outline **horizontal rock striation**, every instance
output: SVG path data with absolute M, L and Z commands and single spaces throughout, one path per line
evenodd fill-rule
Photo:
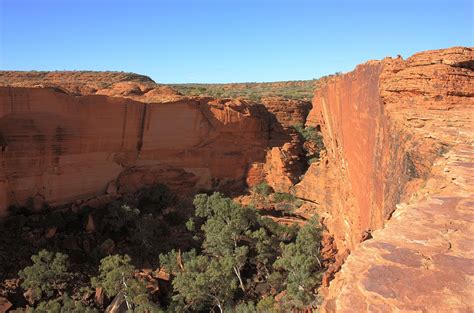
M 335 237 L 335 241 L 341 254 L 348 250 L 352 251 L 330 285 L 322 310 L 328 312 L 377 312 L 410 311 L 467 312 L 474 307 L 474 299 L 470 293 L 474 286 L 474 245 L 470 239 L 474 233 L 472 150 L 473 145 L 474 75 L 472 68 L 474 52 L 471 48 L 455 48 L 417 53 L 406 60 L 388 58 L 381 61 L 371 61 L 359 66 L 352 72 L 335 78 L 315 93 L 307 124 L 320 127 L 323 134 L 327 152 L 319 162 L 312 164 L 301 183 L 297 185 L 297 195 L 320 204 L 326 226 Z
M 164 100 L 160 103 L 144 103 L 125 98 L 99 95 L 75 96 L 49 88 L 0 87 L 0 215 L 7 215 L 7 207 L 24 205 L 31 200 L 39 209 L 44 202 L 53 205 L 106 193 L 108 182 L 117 180 L 116 187 L 119 192 L 130 192 L 146 184 L 161 182 L 183 192 L 200 189 L 221 188 L 234 184 L 243 185 L 250 164 L 264 160 L 269 138 L 269 113 L 261 106 L 250 105 L 243 101 L 178 97 L 176 101 Z

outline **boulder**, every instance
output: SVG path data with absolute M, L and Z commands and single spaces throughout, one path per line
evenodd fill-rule
M 95 289 L 94 302 L 101 308 L 103 308 L 108 304 L 109 300 L 105 293 L 105 291 L 103 288 L 99 287 Z
M 4 297 L 0 297 L 0 312 L 7 312 L 13 305 L 8 299 Z
M 119 292 L 108 307 L 106 308 L 105 313 L 126 313 L 128 309 L 123 293 Z

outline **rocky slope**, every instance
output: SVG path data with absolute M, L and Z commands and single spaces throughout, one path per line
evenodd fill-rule
M 324 307 L 327 312 L 380 311 L 468 311 L 474 307 L 474 302 L 468 291 L 473 288 L 474 247 L 468 239 L 473 236 L 472 213 L 472 119 L 474 96 L 473 50 L 467 47 L 417 53 L 405 61 L 400 58 L 371 61 L 359 66 L 352 72 L 336 78 L 316 93 L 307 124 L 321 127 L 328 153 L 319 163 L 312 164 L 301 183 L 297 187 L 297 194 L 318 203 L 324 213 L 326 225 L 334 236 L 338 249 L 344 257 L 349 249 L 353 251 L 329 288 Z

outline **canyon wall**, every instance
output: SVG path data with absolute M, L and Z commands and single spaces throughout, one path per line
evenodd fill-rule
M 340 253 L 344 255 L 352 251 L 327 291 L 323 311 L 331 312 L 434 311 L 453 312 L 468 311 L 474 307 L 472 295 L 474 272 L 474 245 L 470 239 L 473 235 L 473 180 L 472 163 L 474 96 L 474 51 L 469 48 L 453 48 L 419 53 L 405 60 L 388 58 L 381 61 L 371 61 L 359 66 L 352 72 L 335 78 L 316 92 L 307 125 L 318 126 L 324 135 L 326 150 L 319 162 L 313 163 L 295 190 L 299 196 L 317 203 L 326 225 L 334 237 Z
M 470 47 L 421 52 L 405 60 L 399 57 L 367 62 L 349 73 L 332 77 L 316 90 L 312 106 L 303 101 L 288 101 L 276 98 L 263 99 L 263 106 L 239 100 L 218 100 L 202 97 L 185 97 L 142 76 L 118 77 L 108 73 L 97 82 L 86 73 L 80 76 L 87 84 L 71 79 L 65 85 L 61 82 L 69 73 L 35 73 L 33 81 L 22 81 L 10 83 L 19 73 L 7 73 L 0 76 L 9 87 L 0 87 L 0 215 L 6 215 L 9 207 L 31 204 L 38 210 L 46 203 L 54 205 L 108 193 L 125 193 L 155 182 L 165 183 L 175 191 L 185 193 L 208 189 L 234 189 L 245 185 L 252 186 L 266 180 L 275 191 L 288 192 L 294 190 L 297 196 L 315 204 L 339 251 L 338 259 L 325 275 L 323 312 L 434 311 L 467 312 L 474 307 L 473 299 L 469 292 L 474 288 L 473 201 L 474 175 L 473 171 L 474 53 Z M 307 170 L 302 139 L 291 126 L 302 123 L 322 131 L 326 148 Z
M 98 95 L 75 96 L 56 89 L 48 88 L 0 87 L 0 215 L 6 215 L 8 206 L 24 206 L 30 200 L 38 210 L 46 203 L 53 205 L 104 194 L 109 183 L 114 186 L 108 192 L 130 192 L 146 184 L 161 182 L 180 192 L 196 191 L 200 189 L 224 188 L 228 185 L 242 185 L 247 173 L 249 164 L 263 160 L 269 140 L 269 114 L 260 106 L 252 106 L 237 100 L 214 100 L 210 98 L 194 98 L 178 97 L 158 103 L 145 103 L 123 98 Z

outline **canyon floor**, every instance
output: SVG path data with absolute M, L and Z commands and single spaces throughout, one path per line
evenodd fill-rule
M 68 254 L 78 274 L 75 285 L 69 287 L 75 300 L 100 311 L 122 312 L 115 300 L 104 298 L 103 291 L 90 289 L 89 279 L 96 274 L 100 257 L 117 253 L 130 255 L 137 270 L 134 275 L 147 282 L 150 300 L 167 307 L 173 292 L 173 274 L 163 268 L 158 255 L 172 250 L 185 251 L 198 247 L 185 223 L 194 213 L 193 196 L 218 191 L 243 207 L 253 206 L 261 216 L 282 225 L 308 225 L 312 217 L 317 216 L 321 225 L 320 242 L 310 261 L 319 266 L 312 279 L 317 281 L 308 305 L 288 306 L 291 289 L 284 283 L 280 290 L 265 281 L 245 282 L 255 290 L 252 300 L 276 311 L 303 309 L 329 312 L 474 312 L 474 173 L 473 169 L 474 123 L 474 50 L 465 46 L 445 49 L 420 52 L 404 60 L 400 57 L 366 62 L 348 73 L 339 73 L 315 80 L 271 83 L 164 85 L 138 74 L 110 72 L 0 72 L 0 215 L 2 219 L 0 245 L 0 311 L 21 311 L 39 303 L 21 283 L 17 272 L 31 263 L 29 257 L 44 248 Z M 112 204 L 135 203 L 141 210 L 139 219 L 115 214 L 121 210 Z M 167 192 L 153 198 L 143 190 L 162 184 Z M 152 236 L 154 244 L 143 246 L 143 235 Z M 159 213 L 143 214 L 150 208 L 159 206 Z M 140 231 L 148 229 L 143 225 L 152 225 L 152 234 Z M 217 311 L 221 303 L 205 307 Z M 246 264 L 242 270 L 249 272 L 254 268 Z M 296 244 L 296 239 L 287 239 L 286 244 Z M 245 299 L 239 290 L 238 301 Z

